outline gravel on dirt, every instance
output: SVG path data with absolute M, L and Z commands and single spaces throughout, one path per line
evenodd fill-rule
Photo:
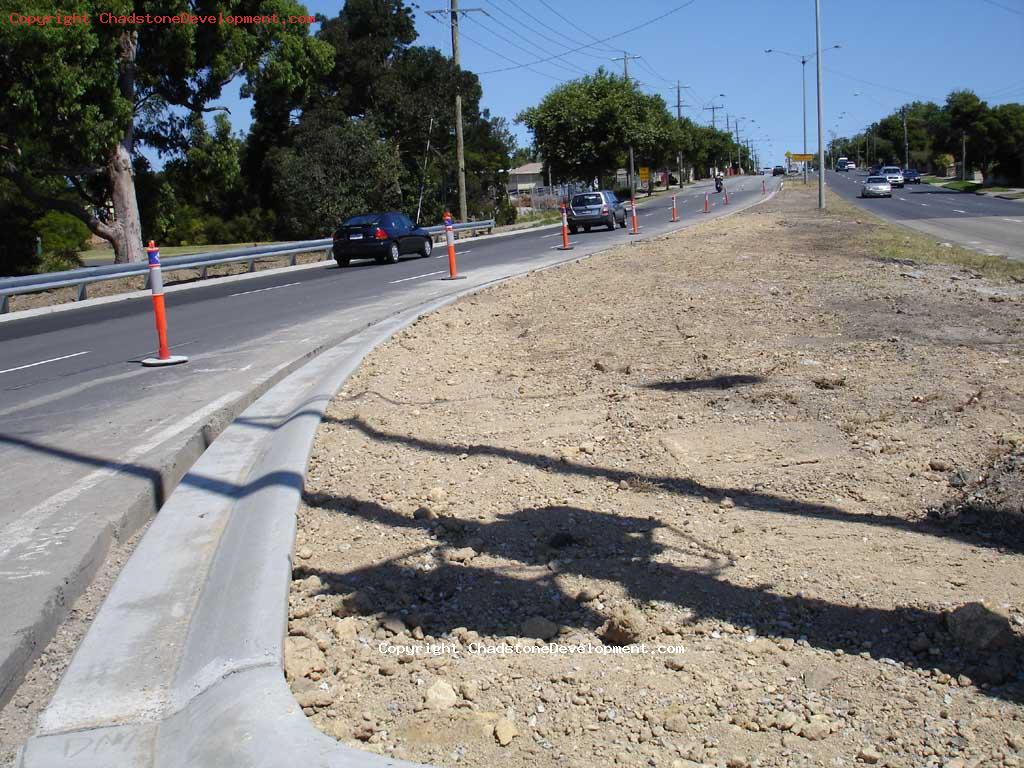
M 286 670 L 293 691 L 316 727 L 353 747 L 444 766 L 727 766 L 1019 766 L 1024 764 L 1024 525 L 1024 367 L 1021 356 L 1022 287 L 989 281 L 959 266 L 909 263 L 879 257 L 861 223 L 847 211 L 816 212 L 812 193 L 796 187 L 747 212 L 495 287 L 426 317 L 371 354 L 332 404 L 315 441 L 297 535 Z

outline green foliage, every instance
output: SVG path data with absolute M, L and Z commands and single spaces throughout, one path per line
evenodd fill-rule
M 968 165 L 973 168 L 980 168 L 986 177 L 996 173 L 1010 180 L 1024 181 L 1024 106 L 1014 103 L 991 107 L 970 90 L 951 91 L 942 106 L 929 102 L 912 102 L 868 127 L 865 131 L 850 138 L 835 138 L 831 144 L 833 155 L 843 154 L 870 161 L 903 165 L 905 158 L 904 131 L 904 112 L 906 117 L 906 138 L 914 164 L 925 166 L 929 161 L 937 171 L 943 171 L 962 155 L 964 138 L 966 143 Z
M 506 196 L 502 196 L 499 200 L 493 214 L 493 217 L 497 226 L 504 226 L 516 223 L 517 217 L 517 209 Z
M 347 119 L 337 123 L 329 113 L 313 111 L 305 113 L 293 133 L 291 146 L 274 150 L 267 160 L 274 179 L 273 189 L 279 234 L 288 238 L 304 239 L 327 235 L 344 219 L 351 215 L 396 207 L 400 200 L 399 180 L 401 168 L 393 143 L 380 138 L 369 122 Z
M 69 262 L 78 263 L 78 252 L 85 249 L 88 244 L 90 233 L 87 227 L 78 219 L 68 214 L 55 211 L 50 211 L 34 222 L 34 227 L 41 240 L 44 253 L 50 256 Z

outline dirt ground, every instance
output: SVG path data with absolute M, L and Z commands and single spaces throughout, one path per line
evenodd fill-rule
M 1024 756 L 1022 449 L 1021 286 L 991 283 L 960 267 L 892 262 L 872 251 L 864 218 L 841 204 L 822 216 L 813 210 L 813 193 L 797 188 L 743 214 L 498 286 L 425 318 L 373 353 L 334 401 L 316 440 L 297 537 L 286 668 L 293 691 L 317 728 L 354 747 L 444 766 L 901 766 L 1019 766 Z

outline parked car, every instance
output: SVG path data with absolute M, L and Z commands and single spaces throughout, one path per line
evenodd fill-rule
M 773 177 L 780 175 L 785 175 L 785 168 L 781 165 L 776 165 L 773 169 L 772 173 Z
M 875 176 L 869 176 L 865 181 L 860 194 L 861 198 L 874 197 L 892 197 L 892 187 L 887 177 L 879 175 Z
M 340 225 L 333 235 L 333 255 L 339 266 L 347 267 L 352 259 L 374 258 L 378 263 L 398 263 L 402 255 L 417 255 L 428 258 L 432 253 L 433 241 L 429 233 L 416 225 L 404 214 L 394 211 L 355 215 Z
M 921 174 L 915 169 L 907 169 L 903 171 L 904 182 L 907 184 L 913 183 L 918 184 L 922 183 Z
M 881 169 L 880 175 L 885 176 L 893 187 L 902 188 L 904 185 L 904 179 L 901 168 L 894 166 L 886 166 Z
M 569 231 L 575 234 L 581 226 L 588 233 L 593 226 L 605 225 L 609 230 L 614 230 L 616 224 L 626 228 L 626 210 L 625 205 L 613 192 L 606 190 L 580 193 L 573 196 L 570 201 L 567 212 Z
M 851 160 L 848 160 L 846 165 L 847 165 L 846 169 L 847 171 L 851 171 L 856 170 L 857 166 L 855 161 Z

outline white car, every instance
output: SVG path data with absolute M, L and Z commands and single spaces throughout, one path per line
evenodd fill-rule
M 901 168 L 894 166 L 886 166 L 881 169 L 881 175 L 885 177 L 893 187 L 903 188 L 905 183 Z
M 849 160 L 846 165 L 846 170 L 848 171 L 852 171 L 857 169 L 857 166 L 855 161 Z
M 861 198 L 874 197 L 892 197 L 892 187 L 888 179 L 884 176 L 869 176 L 865 181 L 860 194 Z

